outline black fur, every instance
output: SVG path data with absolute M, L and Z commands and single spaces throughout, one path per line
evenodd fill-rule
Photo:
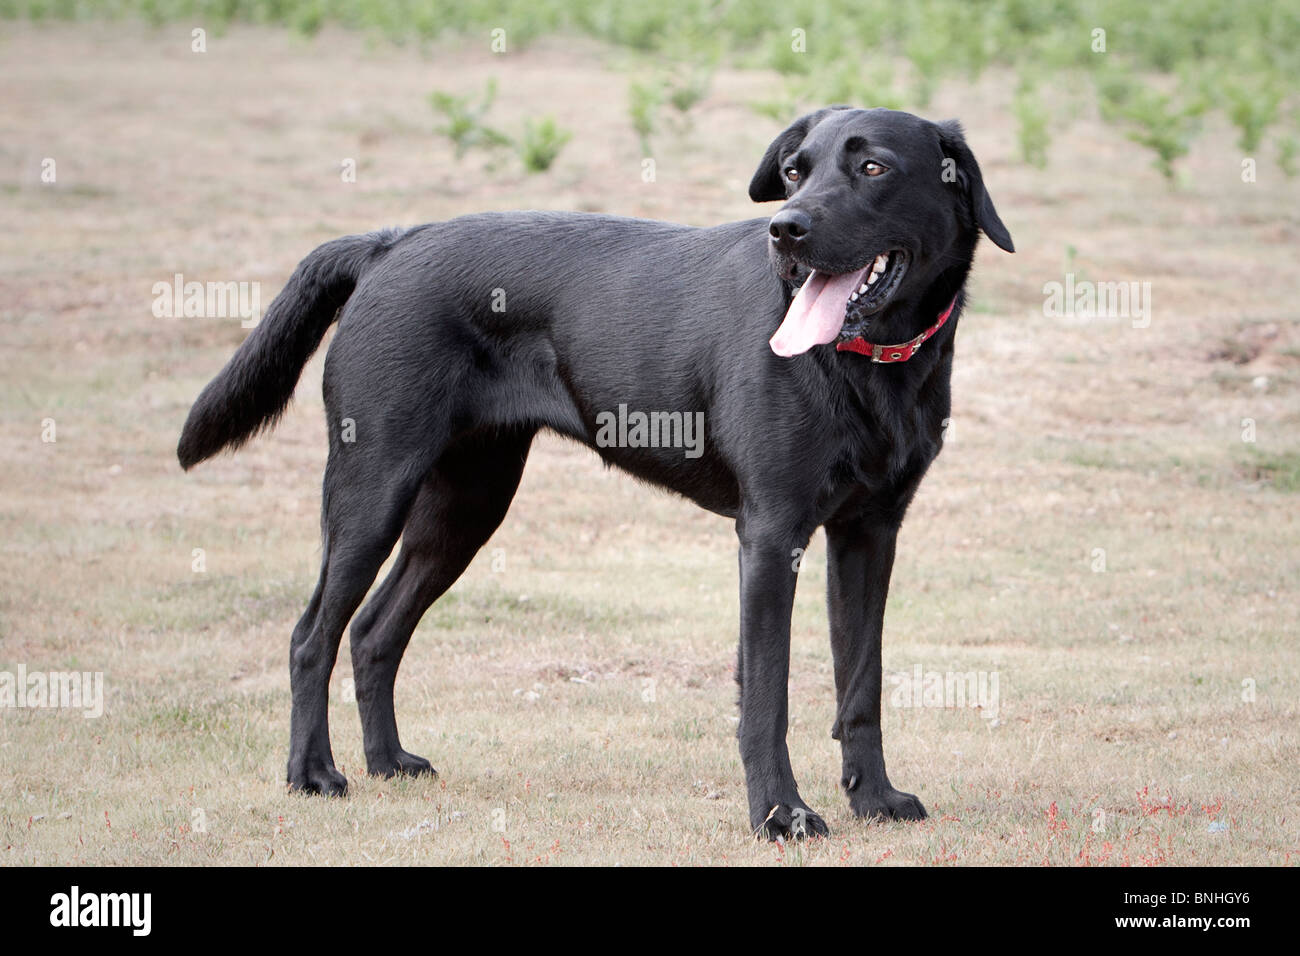
M 201 393 L 188 416 L 177 451 L 179 462 L 185 470 L 226 448 L 237 448 L 278 420 L 292 396 L 302 370 L 353 291 L 358 278 L 401 237 L 401 230 L 387 230 L 363 236 L 346 237 L 323 244 L 302 261 L 267 311 L 266 315 L 215 379 Z
M 826 824 L 799 797 L 786 746 L 790 622 L 798 554 L 819 525 L 828 533 L 830 630 L 838 704 L 833 734 L 843 745 L 842 781 L 854 812 L 863 817 L 922 818 L 922 804 L 889 784 L 880 741 L 881 627 L 897 532 L 917 485 L 940 448 L 962 294 L 980 229 L 1010 252 L 1011 244 L 958 127 L 891 111 L 832 108 L 801 118 L 772 143 L 749 188 L 755 200 L 788 199 L 780 213 L 807 227 L 794 237 L 762 218 L 705 229 L 597 215 L 538 212 L 482 215 L 326 243 L 303 261 L 264 319 L 194 405 L 177 453 L 186 468 L 253 435 L 280 415 L 308 358 L 337 312 L 339 327 L 327 356 L 323 382 L 330 437 L 322 507 L 324 554 L 319 582 L 291 642 L 292 707 L 289 784 L 314 793 L 343 794 L 347 782 L 334 766 L 328 736 L 326 692 L 342 633 L 399 537 L 403 543 L 396 566 L 352 626 L 351 647 L 369 771 L 380 774 L 433 772 L 428 762 L 401 748 L 393 713 L 393 681 L 406 644 L 425 609 L 451 585 L 504 518 L 535 433 L 544 427 L 586 443 L 609 462 L 734 520 L 740 544 L 741 636 L 736 676 L 741 688 L 740 748 L 746 773 L 751 826 L 769 836 L 827 833 Z M 849 272 L 895 248 L 909 265 L 892 299 L 864 320 L 874 342 L 901 342 L 921 332 L 955 298 L 954 316 L 908 363 L 887 365 L 824 345 L 792 358 L 777 357 L 767 344 L 807 271 Z M 705 443 L 698 458 L 678 447 L 596 447 L 598 413 L 631 410 L 705 413 Z M 866 160 L 882 160 L 888 173 L 868 178 Z

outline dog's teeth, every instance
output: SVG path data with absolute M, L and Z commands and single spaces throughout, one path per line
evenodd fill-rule
M 869 277 L 867 281 L 867 285 L 874 284 L 877 280 L 879 276 L 879 273 L 872 273 Z
M 873 274 L 879 274 L 885 271 L 887 264 L 887 256 L 883 254 L 877 257 L 873 266 Z
M 858 294 L 864 293 L 867 291 L 869 283 L 863 283 L 859 289 Z
M 857 301 L 859 297 L 859 293 L 855 292 L 855 293 L 851 294 L 850 299 L 852 301 Z

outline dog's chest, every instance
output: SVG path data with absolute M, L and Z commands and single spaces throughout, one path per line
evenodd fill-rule
M 896 395 L 872 395 L 870 402 L 859 406 L 850 426 L 843 431 L 830 498 L 854 497 L 860 493 L 884 503 L 897 499 L 908 500 L 940 450 L 949 408 L 946 393 L 941 396 L 927 394 L 922 401 L 901 402 Z

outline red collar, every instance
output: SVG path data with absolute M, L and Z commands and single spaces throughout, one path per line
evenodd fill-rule
M 904 343 L 893 345 L 879 345 L 868 342 L 860 336 L 836 344 L 836 351 L 849 351 L 868 356 L 876 363 L 894 363 L 907 361 L 914 355 L 921 345 L 943 326 L 954 310 L 957 300 L 955 296 L 937 320 L 937 321 L 918 336 Z

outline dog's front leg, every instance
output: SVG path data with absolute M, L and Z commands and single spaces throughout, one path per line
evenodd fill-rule
M 743 517 L 736 523 L 740 542 L 740 583 L 741 631 L 737 678 L 740 685 L 740 719 L 738 735 L 746 777 L 751 828 L 769 839 L 829 834 L 827 826 L 799 797 L 787 749 L 790 626 L 797 573 L 795 569 L 796 549 L 806 546 L 808 537 Z
M 926 811 L 917 797 L 894 789 L 886 773 L 881 732 L 882 659 L 881 654 L 883 618 L 894 557 L 898 526 L 861 521 L 826 524 L 828 551 L 828 606 L 837 698 L 837 715 L 831 735 L 842 743 L 842 784 L 848 793 L 852 809 L 859 817 L 915 820 L 926 818 Z

